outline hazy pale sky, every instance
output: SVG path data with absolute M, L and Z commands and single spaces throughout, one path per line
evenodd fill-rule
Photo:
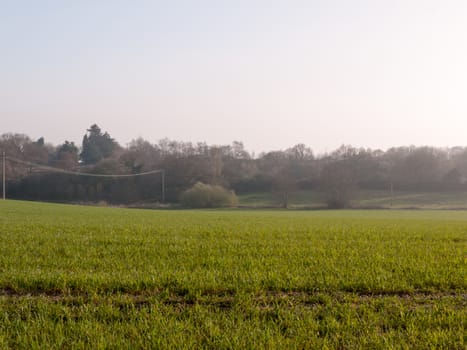
M 80 144 L 86 129 L 95 122 L 123 145 L 140 136 L 152 142 L 165 137 L 186 141 L 205 141 L 211 144 L 227 144 L 235 140 L 243 141 L 246 149 L 258 152 L 286 148 L 302 142 L 319 152 L 336 148 L 341 144 L 377 148 L 411 144 L 442 146 L 467 145 L 467 0 L 266 0 L 127 1 L 119 0 L 62 0 L 52 1 L 0 0 L 0 132 L 19 132 L 57 144 L 69 140 Z

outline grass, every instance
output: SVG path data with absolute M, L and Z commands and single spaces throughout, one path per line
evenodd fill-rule
M 405 209 L 409 208 L 428 209 L 467 209 L 467 192 L 413 192 L 395 191 L 391 197 L 390 192 L 381 190 L 360 190 L 355 193 L 352 203 L 355 208 Z M 312 191 L 304 190 L 290 193 L 290 208 L 312 208 L 317 209 L 326 207 L 325 195 L 318 191 Z M 252 193 L 239 195 L 239 202 L 240 206 L 249 207 L 276 207 L 280 206 L 280 197 L 273 193 L 264 192 L 266 193 Z
M 0 204 L 0 348 L 235 348 L 427 348 L 465 349 L 467 312 L 467 213 L 460 211 L 227 211 L 160 211 L 86 207 L 7 201 Z

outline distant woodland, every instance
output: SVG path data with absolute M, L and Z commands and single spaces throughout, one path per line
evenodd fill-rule
M 254 156 L 245 150 L 242 142 L 234 142 L 230 145 L 211 145 L 162 139 L 155 144 L 140 138 L 132 141 L 125 147 L 118 144 L 107 132 L 103 132 L 97 125 L 92 125 L 86 132 L 80 145 L 67 141 L 59 145 L 51 145 L 43 139 L 31 140 L 27 135 L 6 133 L 0 136 L 0 150 L 6 153 L 6 186 L 9 198 L 39 200 L 82 202 L 92 202 L 105 201 L 109 203 L 122 204 L 145 202 L 162 202 L 162 178 L 160 173 L 124 178 L 100 177 L 87 177 L 55 171 L 51 168 L 80 173 L 105 174 L 138 174 L 159 169 L 165 172 L 165 202 L 177 203 L 183 192 L 197 183 L 216 185 L 232 190 L 237 194 L 271 192 L 276 194 L 282 206 L 287 207 L 289 192 L 303 190 L 318 191 L 325 194 L 328 207 L 340 208 L 348 206 L 354 194 L 361 189 L 373 190 L 424 191 L 467 191 L 467 147 L 439 148 L 414 146 L 391 148 L 385 151 L 360 148 L 344 145 L 329 153 L 316 155 L 305 144 L 298 144 L 284 150 L 267 152 Z

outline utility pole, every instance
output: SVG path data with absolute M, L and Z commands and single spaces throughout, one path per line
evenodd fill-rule
M 393 183 L 391 179 L 390 186 L 390 207 L 394 206 L 393 205 Z
M 6 187 L 5 189 L 6 183 L 6 164 L 5 166 L 6 160 L 6 156 L 5 151 L 3 151 L 2 156 L 2 182 L 3 196 L 3 200 L 7 199 L 6 198 Z
M 165 203 L 165 170 L 162 170 L 161 173 L 161 186 L 162 188 L 161 187 L 162 197 L 162 203 Z

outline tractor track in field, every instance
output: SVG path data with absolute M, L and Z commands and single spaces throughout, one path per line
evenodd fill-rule
M 44 290 L 16 290 L 12 288 L 0 288 L 0 298 L 9 299 L 41 298 L 53 303 L 62 303 L 68 305 L 73 305 L 111 303 L 118 307 L 126 307 L 131 304 L 135 308 L 140 309 L 156 304 L 162 304 L 178 309 L 185 309 L 196 305 L 209 306 L 219 309 L 230 309 L 246 300 L 262 309 L 270 309 L 276 306 L 287 307 L 331 307 L 334 303 L 344 304 L 348 303 L 355 306 L 380 300 L 388 300 L 411 304 L 415 307 L 429 307 L 437 303 L 441 300 L 448 300 L 457 309 L 467 309 L 467 293 L 463 291 L 415 291 L 410 293 L 401 291 L 385 291 L 377 293 L 338 291 L 321 291 L 317 292 L 303 291 L 287 291 L 271 290 L 237 293 L 231 290 L 221 291 L 205 291 L 195 294 L 191 294 L 184 291 L 180 292 L 163 290 L 123 291 L 112 292 L 108 291 L 99 293 L 78 291 Z

